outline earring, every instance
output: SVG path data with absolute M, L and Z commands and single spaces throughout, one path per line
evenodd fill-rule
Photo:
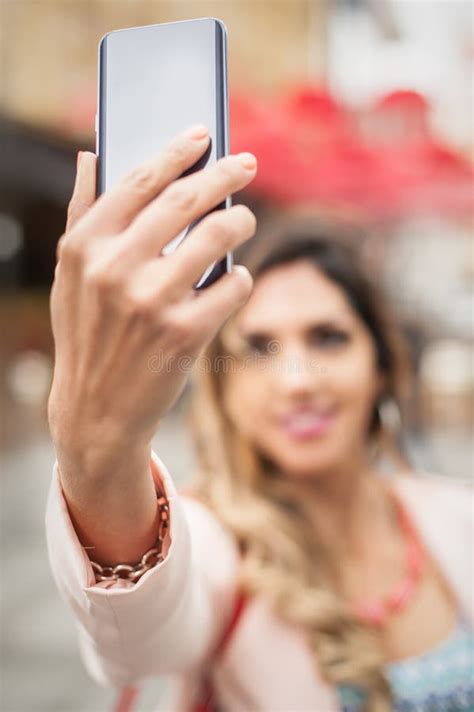
M 399 406 L 396 400 L 392 397 L 385 397 L 377 403 L 376 408 L 380 422 L 383 428 L 393 433 L 396 433 L 400 431 L 402 426 L 402 420 Z
M 379 449 L 379 453 L 384 450 L 390 457 L 395 466 L 399 470 L 410 470 L 411 468 L 403 433 L 403 426 L 400 408 L 397 402 L 394 398 L 389 396 L 381 399 L 376 406 L 376 411 L 378 415 L 381 427 L 381 439 L 378 444 Z

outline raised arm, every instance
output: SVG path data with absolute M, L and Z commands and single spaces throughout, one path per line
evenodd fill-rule
M 101 564 L 134 563 L 156 542 L 158 524 L 155 485 L 157 481 L 150 466 L 151 440 L 159 423 L 183 389 L 189 366 L 232 312 L 248 298 L 252 281 L 246 269 L 239 267 L 199 294 L 192 287 L 208 265 L 255 234 L 255 218 L 248 209 L 240 205 L 207 214 L 175 253 L 160 257 L 160 249 L 188 225 L 253 180 L 256 165 L 249 154 L 224 158 L 205 170 L 179 178 L 203 153 L 209 141 L 207 134 L 196 130 L 179 136 L 162 152 L 134 171 L 115 187 L 95 201 L 95 155 L 85 152 L 80 163 L 65 233 L 59 242 L 57 267 L 51 297 L 51 310 L 55 349 L 55 369 L 48 410 L 50 426 L 57 456 L 47 521 L 54 576 L 68 591 L 68 597 L 91 646 L 102 644 L 101 614 L 113 615 L 108 599 L 117 597 L 117 610 L 140 619 L 142 606 L 153 606 L 153 598 L 144 596 L 149 580 L 165 579 L 171 556 L 135 584 L 136 592 L 94 586 L 84 547 L 93 547 L 93 558 Z M 183 581 L 189 573 L 189 525 L 178 504 L 171 510 L 171 542 Z M 61 579 L 64 551 L 56 540 L 59 531 L 74 543 L 75 567 L 69 579 Z M 126 650 L 133 632 L 130 626 L 121 631 L 121 651 Z M 178 628 L 184 636 L 187 630 L 181 617 Z M 186 357 L 186 369 L 179 369 L 181 357 Z M 173 647 L 167 655 L 173 668 Z M 192 586 L 186 595 L 199 595 Z

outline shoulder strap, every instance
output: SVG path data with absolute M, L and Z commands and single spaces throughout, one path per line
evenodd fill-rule
M 135 685 L 130 685 L 121 689 L 118 694 L 114 705 L 113 712 L 132 712 L 138 699 L 140 688 Z
M 231 618 L 216 650 L 216 657 L 221 655 L 228 644 L 236 628 L 246 604 L 248 600 L 248 596 L 243 592 L 239 591 L 236 597 Z
M 239 621 L 246 604 L 248 596 L 242 591 L 238 589 L 234 603 L 234 606 L 230 620 L 226 629 L 214 652 L 214 657 L 216 658 L 222 654 L 230 639 Z M 178 489 L 179 494 L 196 500 L 205 505 L 205 503 L 197 493 L 189 486 L 183 486 Z
M 248 596 L 239 590 L 235 599 L 234 606 L 230 620 L 216 649 L 212 661 L 213 663 L 222 655 L 230 640 L 236 628 L 246 604 L 248 600 Z M 209 668 L 204 674 L 202 679 L 200 692 L 198 697 L 195 701 L 191 712 L 216 712 L 218 709 L 215 703 L 215 692 Z

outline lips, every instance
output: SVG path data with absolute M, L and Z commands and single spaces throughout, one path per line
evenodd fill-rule
M 335 419 L 336 412 L 335 408 L 321 410 L 321 409 L 306 408 L 293 411 L 282 418 L 280 422 L 282 428 L 290 438 L 298 440 L 308 440 L 326 435 L 329 431 Z

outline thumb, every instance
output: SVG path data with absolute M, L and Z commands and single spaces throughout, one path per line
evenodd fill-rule
M 66 229 L 66 234 L 89 209 L 95 201 L 96 195 L 96 165 L 97 159 L 93 152 L 78 152 L 77 170 L 75 183 L 73 193 L 68 206 Z

